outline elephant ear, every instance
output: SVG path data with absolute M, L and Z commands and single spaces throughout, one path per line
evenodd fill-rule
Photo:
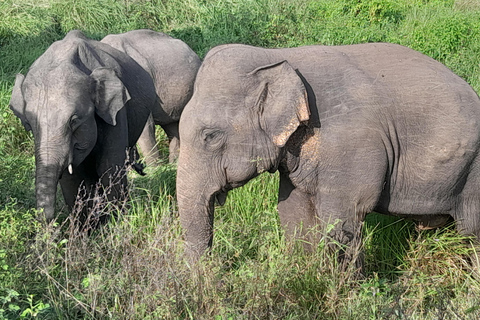
M 25 116 L 25 102 L 22 91 L 22 85 L 25 77 L 21 74 L 17 74 L 11 98 L 9 104 L 10 108 L 13 112 L 21 121 L 27 131 L 31 131 L 31 127 L 28 122 Z
M 259 77 L 259 86 L 256 92 L 258 96 L 256 100 L 256 108 L 260 116 L 260 125 L 276 146 L 283 147 L 301 123 L 308 120 L 310 116 L 307 94 L 304 84 L 299 76 L 290 64 L 285 61 L 257 68 L 249 74 Z
M 114 126 L 116 125 L 116 116 L 119 110 L 122 109 L 126 102 L 130 100 L 130 95 L 127 89 L 115 73 L 115 71 L 109 68 L 105 68 L 101 67 L 94 70 L 91 75 L 95 82 L 94 90 L 94 94 L 96 110 L 97 115 L 101 117 L 107 123 Z

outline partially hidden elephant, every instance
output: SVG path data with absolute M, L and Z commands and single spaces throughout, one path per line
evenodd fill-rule
M 180 219 L 185 234 L 186 250 L 191 259 L 197 260 L 212 243 L 214 204 L 216 199 L 222 204 L 228 191 L 241 186 L 263 172 L 280 172 L 278 210 L 281 223 L 291 235 L 298 228 L 329 224 L 335 226 L 329 235 L 346 247 L 343 261 L 361 260 L 352 257 L 361 240 L 360 230 L 366 214 L 372 211 L 415 219 L 424 229 L 443 226 L 451 216 L 456 221 L 457 229 L 464 235 L 480 236 L 480 101 L 475 91 L 463 80 L 439 62 L 411 49 L 395 44 L 372 43 L 340 46 L 308 46 L 295 48 L 267 49 L 237 44 L 217 46 L 208 52 L 197 75 L 193 96 L 183 111 L 179 127 L 181 143 L 177 177 L 177 195 Z
M 157 96 L 156 105 L 151 116 L 148 120 L 144 130 L 138 141 L 139 148 L 143 153 L 147 165 L 152 166 L 158 165 L 159 155 L 155 137 L 155 124 L 161 126 L 165 131 L 170 142 L 169 153 L 169 161 L 173 162 L 178 156 L 179 148 L 178 123 L 184 107 L 189 100 L 193 92 L 193 84 L 201 61 L 198 56 L 188 45 L 181 41 L 165 34 L 145 29 L 126 32 L 122 34 L 110 34 L 100 41 L 116 49 L 126 53 L 148 72 L 153 80 Z
M 81 186 L 86 188 L 86 199 L 93 191 L 99 180 L 109 200 L 123 201 L 126 197 L 126 185 L 125 166 L 130 148 L 135 146 L 149 116 L 153 112 L 157 99 L 155 87 L 150 74 L 128 55 L 104 43 L 86 38 L 81 31 L 75 30 L 68 33 L 64 39 L 53 43 L 32 65 L 25 76 L 21 74 L 17 75 L 9 106 L 20 119 L 26 130 L 31 130 L 34 136 L 36 171 L 35 181 L 36 193 L 36 204 L 40 214 L 38 218 L 43 221 L 51 221 L 55 216 L 54 210 L 56 199 L 57 184 L 60 183 L 65 202 L 71 209 L 74 205 Z

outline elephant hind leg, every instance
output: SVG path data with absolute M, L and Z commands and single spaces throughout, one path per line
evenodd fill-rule
M 470 257 L 473 269 L 478 277 L 480 278 L 480 194 L 478 194 L 477 188 L 467 193 L 466 191 L 471 190 L 468 188 L 464 188 L 464 191 L 457 201 L 457 206 L 454 214 L 451 214 L 454 218 L 457 230 L 461 235 L 465 236 L 472 237 L 470 244 L 474 246 L 475 250 Z
M 456 226 L 458 231 L 461 235 L 470 236 L 474 237 L 480 244 L 480 196 L 478 195 L 465 196 L 461 195 L 459 199 L 455 214 L 453 216 L 455 220 Z
M 157 145 L 155 134 L 155 124 L 152 115 L 150 115 L 140 137 L 137 142 L 139 148 L 143 155 L 145 159 L 146 165 L 154 167 L 159 165 L 160 155 Z
M 471 166 L 469 175 L 466 177 L 465 184 L 461 192 L 455 201 L 456 205 L 455 210 L 451 214 L 455 221 L 459 233 L 463 235 L 475 237 L 478 243 L 480 243 L 480 194 L 478 190 L 480 181 L 480 160 L 476 159 Z
M 180 147 L 179 130 L 179 122 L 175 122 L 167 125 L 162 125 L 162 127 L 167 135 L 167 136 L 169 140 L 169 163 L 173 163 L 174 162 L 178 159 Z

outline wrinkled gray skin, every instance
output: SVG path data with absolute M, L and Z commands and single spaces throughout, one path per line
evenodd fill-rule
M 155 137 L 155 124 L 162 126 L 170 141 L 169 159 L 172 163 L 178 156 L 179 148 L 178 123 L 184 107 L 189 100 L 193 92 L 193 84 L 201 61 L 194 51 L 186 44 L 165 34 L 143 29 L 120 34 L 108 35 L 100 41 L 128 54 L 132 58 L 149 73 L 153 80 L 158 99 L 153 112 L 153 117 L 150 117 L 144 130 L 138 142 L 140 149 L 144 155 L 147 165 L 153 166 L 157 164 L 160 159 Z
M 360 243 L 360 230 L 366 214 L 372 211 L 412 218 L 425 228 L 441 226 L 452 216 L 462 234 L 480 236 L 480 157 L 480 102 L 478 96 L 468 84 L 440 63 L 413 50 L 395 44 L 360 44 L 347 46 L 314 46 L 286 49 L 266 49 L 240 45 L 225 45 L 214 48 L 207 55 L 198 73 L 193 96 L 185 108 L 180 121 L 181 144 L 177 176 L 177 194 L 180 218 L 185 234 L 188 255 L 195 260 L 211 245 L 215 196 L 222 202 L 228 190 L 241 186 L 262 172 L 280 172 L 278 212 L 282 223 L 290 234 L 302 223 L 304 228 L 339 221 L 330 235 L 353 249 Z
M 15 83 L 10 104 L 11 110 L 19 117 L 26 129 L 33 132 L 35 143 L 36 175 L 36 200 L 38 209 L 43 209 L 43 215 L 39 219 L 48 221 L 53 220 L 57 186 L 59 181 L 67 205 L 72 208 L 75 202 L 79 186 L 83 183 L 89 194 L 93 184 L 100 180 L 103 187 L 111 189 L 107 196 L 109 200 L 124 200 L 126 193 L 126 178 L 123 173 L 127 148 L 134 147 L 156 102 L 155 87 L 149 74 L 127 55 L 103 43 L 88 39 L 79 31 L 70 31 L 64 39 L 54 43 L 34 62 L 25 76 L 18 74 Z M 121 177 L 111 184 L 111 176 L 117 174 Z

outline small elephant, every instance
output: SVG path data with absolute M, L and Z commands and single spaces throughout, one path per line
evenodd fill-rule
M 280 173 L 278 208 L 281 224 L 291 233 L 302 224 L 304 228 L 328 224 L 334 225 L 331 235 L 335 240 L 346 245 L 342 261 L 354 260 L 353 250 L 361 241 L 361 228 L 365 215 L 371 211 L 412 218 L 425 227 L 441 226 L 451 217 L 455 219 L 460 233 L 480 237 L 480 100 L 474 90 L 463 80 L 440 63 L 414 50 L 396 44 L 372 43 L 341 46 L 309 46 L 296 48 L 266 49 L 243 45 L 225 45 L 214 48 L 207 54 L 197 75 L 193 96 L 185 108 L 180 121 L 180 138 L 182 142 L 178 161 L 177 192 L 180 220 L 185 233 L 187 252 L 194 261 L 212 244 L 214 199 L 224 200 L 226 193 L 265 171 Z
M 201 61 L 195 52 L 186 44 L 180 40 L 171 37 L 165 34 L 145 29 L 118 34 L 108 35 L 100 41 L 126 53 L 148 72 L 153 80 L 158 98 L 157 103 L 138 142 L 140 149 L 143 153 L 147 165 L 155 166 L 160 159 L 155 137 L 155 124 L 162 127 L 170 140 L 169 161 L 173 162 L 178 156 L 179 148 L 178 123 L 184 107 L 189 100 L 193 92 L 193 84 Z
M 9 106 L 20 119 L 26 129 L 33 132 L 35 144 L 36 176 L 36 201 L 38 209 L 43 209 L 43 213 L 38 219 L 48 221 L 53 220 L 57 186 L 59 181 L 67 205 L 72 208 L 75 203 L 80 185 L 85 186 L 87 198 L 93 190 L 96 182 L 100 180 L 109 200 L 122 200 L 126 198 L 126 177 L 124 173 L 128 149 L 135 146 L 149 116 L 153 112 L 157 98 L 152 77 L 139 64 L 126 54 L 102 42 L 87 39 L 82 32 L 75 30 L 68 33 L 65 38 L 52 44 L 32 65 L 26 75 L 17 74 Z

